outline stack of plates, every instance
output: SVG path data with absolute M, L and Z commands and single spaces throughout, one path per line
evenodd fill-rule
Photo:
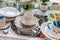
M 1 8 L 0 10 L 0 14 L 6 17 L 6 21 L 11 21 L 15 19 L 16 17 L 20 15 L 20 12 L 14 8 L 12 7 L 7 7 L 5 8 Z
M 21 19 L 20 21 L 21 17 L 20 15 L 19 17 L 17 17 L 15 21 L 14 22 L 14 23 L 16 27 L 21 33 L 26 34 L 36 34 L 40 32 L 40 30 L 39 25 L 38 25 L 34 27 L 26 27 L 28 28 L 22 27 L 21 21 L 20 23 Z

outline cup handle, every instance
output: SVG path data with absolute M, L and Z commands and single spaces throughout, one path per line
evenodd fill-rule
M 48 23 L 48 25 L 47 25 L 49 30 L 51 30 L 50 25 L 52 23 Z

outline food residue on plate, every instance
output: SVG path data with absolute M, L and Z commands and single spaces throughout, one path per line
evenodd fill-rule
M 46 37 L 41 31 L 40 34 L 38 36 L 41 38 L 45 38 Z
M 54 19 L 56 17 L 56 20 L 60 20 L 60 14 L 55 13 L 55 14 L 52 14 L 52 12 L 49 16 Z M 55 15 L 55 17 L 53 16 Z

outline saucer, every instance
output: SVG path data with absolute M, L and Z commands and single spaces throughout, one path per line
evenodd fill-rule
M 33 22 L 27 20 L 29 23 L 26 23 L 24 16 L 21 16 L 21 23 L 25 24 L 25 25 L 33 25 L 33 24 L 36 25 L 37 22 L 37 18 L 36 17 L 33 17 L 33 20 L 32 20 Z M 29 24 L 30 23 L 30 24 Z
M 56 33 L 48 29 L 48 26 L 47 26 L 48 22 L 46 22 L 42 24 L 41 29 L 44 34 L 46 35 L 47 37 L 49 37 L 49 38 L 52 37 L 52 40 L 53 38 L 60 39 L 60 35 L 58 33 L 57 34 Z M 48 35 L 50 35 L 48 36 Z M 50 37 L 49 36 L 50 36 Z

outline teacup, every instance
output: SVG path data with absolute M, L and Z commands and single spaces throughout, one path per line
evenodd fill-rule
M 49 30 L 55 32 L 56 33 L 60 33 L 60 20 L 56 20 L 58 21 L 53 21 L 53 23 L 48 23 L 48 25 L 47 25 Z
M 37 18 L 33 16 L 33 14 L 28 11 L 26 11 L 22 17 L 21 15 L 21 21 L 20 22 L 25 25 L 36 25 L 37 21 Z

